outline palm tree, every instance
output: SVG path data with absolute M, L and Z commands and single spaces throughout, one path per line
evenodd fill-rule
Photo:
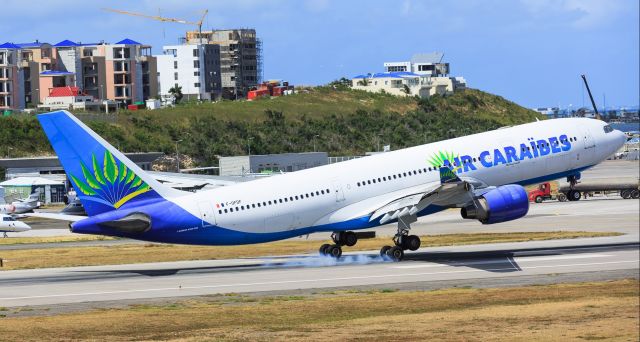
M 176 105 L 177 104 L 178 104 L 183 97 L 182 90 L 181 86 L 177 86 L 177 85 L 169 89 L 169 94 L 170 94 L 174 97 Z

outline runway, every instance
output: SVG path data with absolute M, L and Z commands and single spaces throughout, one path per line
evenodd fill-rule
M 308 255 L 271 258 L 176 262 L 9 271 L 0 272 L 0 305 L 5 307 L 70 304 L 75 303 L 92 302 L 93 307 L 109 301 L 129 301 L 229 293 L 251 293 L 267 291 L 298 291 L 302 289 L 319 289 L 410 284 L 415 288 L 428 288 L 428 284 L 456 281 L 466 286 L 473 286 L 488 278 L 500 284 L 534 284 L 543 282 L 552 275 L 582 275 L 581 280 L 597 277 L 604 272 L 620 271 L 626 277 L 638 278 L 639 251 L 637 242 L 625 242 L 624 238 L 606 240 L 580 239 L 584 241 L 556 240 L 552 248 L 530 242 L 471 246 L 426 248 L 407 255 L 407 260 L 397 263 L 382 261 L 376 251 L 348 254 L 339 262 L 329 258 Z M 566 243 L 572 247 L 563 247 Z

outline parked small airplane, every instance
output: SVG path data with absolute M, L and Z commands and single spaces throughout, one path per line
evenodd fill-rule
M 22 232 L 26 231 L 31 230 L 30 226 L 23 222 L 15 220 L 12 216 L 4 214 L 0 214 L 0 231 L 6 239 L 8 232 Z
M 0 214 L 9 214 L 14 215 L 28 213 L 41 206 L 41 202 L 39 200 L 40 194 L 39 189 L 34 190 L 27 198 L 15 200 L 10 204 L 0 204 Z
M 279 240 L 319 232 L 330 232 L 334 243 L 321 246 L 320 253 L 340 258 L 343 246 L 356 245 L 357 235 L 353 231 L 396 222 L 397 230 L 392 246 L 383 246 L 379 254 L 397 262 L 404 257 L 404 251 L 418 249 L 421 243 L 418 236 L 410 234 L 410 225 L 419 217 L 451 208 L 460 208 L 462 218 L 479 220 L 482 224 L 493 224 L 518 219 L 528 214 L 529 202 L 523 185 L 566 177 L 573 185 L 580 177 L 580 172 L 601 162 L 620 148 L 626 140 L 625 135 L 599 120 L 582 118 L 544 120 L 371 156 L 192 193 L 174 189 L 160 183 L 67 111 L 57 111 L 37 116 L 89 217 L 47 213 L 46 217 L 69 220 L 72 232 L 126 237 L 143 240 L 173 243 L 211 245 L 239 245 Z

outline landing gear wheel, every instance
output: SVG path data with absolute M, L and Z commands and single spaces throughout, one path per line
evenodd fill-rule
M 391 249 L 393 247 L 389 246 L 383 246 L 380 251 L 380 255 L 383 259 L 387 260 L 385 259 L 389 256 L 387 256 L 387 251 Z
M 331 245 L 329 244 L 323 244 L 319 249 L 319 253 L 322 257 L 323 256 L 327 255 L 327 251 L 330 246 L 331 248 Z
M 579 201 L 582 196 L 580 192 L 579 191 L 571 190 L 566 193 L 566 195 L 568 200 L 571 201 Z
M 330 245 L 328 249 L 327 247 L 326 254 L 332 257 L 333 258 L 338 259 L 340 258 L 342 254 L 342 250 L 340 246 L 338 245 Z
M 568 194 L 569 199 L 572 201 L 578 201 L 581 199 L 582 195 L 580 191 L 570 191 Z
M 413 251 L 415 251 L 420 248 L 421 242 L 419 237 L 415 235 L 410 235 L 405 238 L 403 242 L 404 242 L 406 248 L 403 248 Z
M 346 231 L 348 232 L 344 232 L 344 244 L 347 246 L 351 247 L 355 245 L 356 245 L 357 241 L 358 241 L 357 236 L 354 232 L 350 231 Z
M 395 246 L 386 251 L 386 255 L 393 261 L 397 262 L 402 260 L 404 256 L 404 252 L 403 249 L 397 246 Z

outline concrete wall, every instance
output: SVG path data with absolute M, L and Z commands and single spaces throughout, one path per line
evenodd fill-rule
M 328 154 L 325 152 L 309 152 L 307 153 L 290 153 L 282 154 L 260 155 L 225 157 L 220 158 L 219 164 L 221 176 L 238 175 L 245 173 L 277 172 L 292 172 L 328 164 Z
M 418 77 L 383 77 L 363 79 L 359 78 L 352 79 L 352 88 L 372 92 L 383 92 L 398 96 L 413 96 L 417 95 L 424 98 L 438 94 L 442 95 L 446 94 L 450 94 L 457 90 L 463 90 L 466 86 L 466 81 L 460 77 L 455 78 L 451 77 L 437 77 L 422 76 Z M 404 85 L 408 85 L 410 93 L 406 94 Z M 367 86 L 361 85 L 362 80 L 367 80 Z

